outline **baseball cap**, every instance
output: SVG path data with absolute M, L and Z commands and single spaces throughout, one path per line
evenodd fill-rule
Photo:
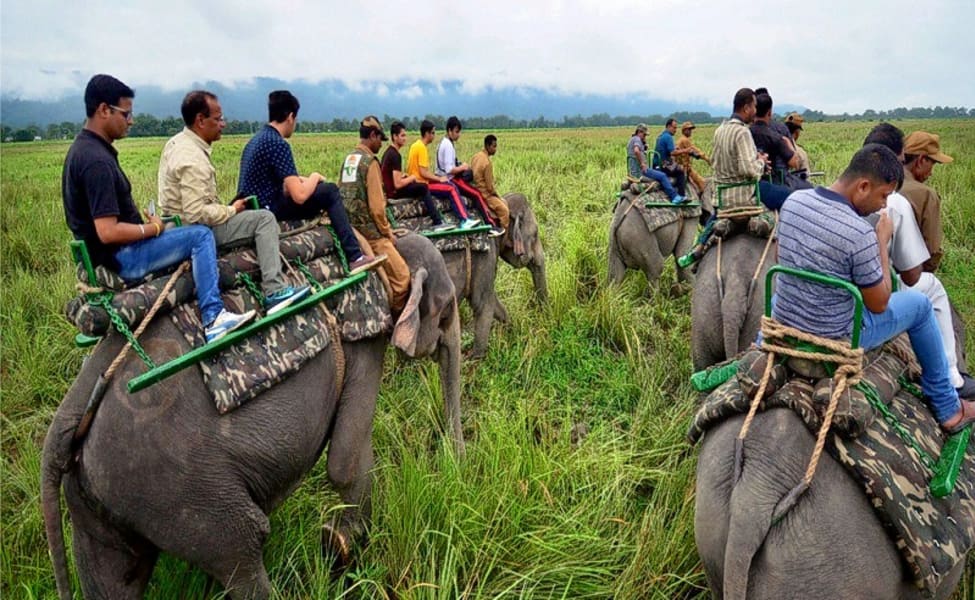
M 388 139 L 380 122 L 377 117 L 370 115 L 363 119 L 361 123 L 362 127 L 370 128 L 375 130 L 380 134 L 382 141 L 387 141 Z
M 926 156 L 938 163 L 949 163 L 953 162 L 953 158 L 945 154 L 940 151 L 940 136 L 922 131 L 917 131 L 908 135 L 904 142 L 904 153 L 907 155 L 921 155 Z
M 697 127 L 690 121 L 686 121 L 681 125 L 680 129 L 682 130 L 693 129 Z
M 636 132 L 641 132 L 645 133 L 649 130 L 648 129 L 647 125 L 643 123 L 639 123 L 636 128 Z

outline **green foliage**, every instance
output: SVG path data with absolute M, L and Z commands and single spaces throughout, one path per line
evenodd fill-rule
M 373 432 L 376 454 L 374 517 L 369 543 L 354 569 L 333 582 L 319 550 L 320 526 L 338 504 L 321 463 L 273 515 L 265 557 L 277 598 L 537 598 L 706 598 L 706 584 L 693 541 L 695 451 L 684 438 L 696 398 L 689 384 L 689 298 L 665 293 L 676 274 L 669 263 L 658 288 L 647 293 L 643 275 L 632 272 L 617 289 L 606 287 L 607 232 L 616 190 L 625 173 L 625 144 L 634 124 L 619 128 L 501 132 L 494 166 L 500 190 L 525 192 L 538 216 L 547 257 L 550 301 L 546 307 L 532 307 L 530 274 L 500 265 L 497 286 L 513 320 L 508 327 L 495 327 L 486 359 L 463 365 L 463 402 L 467 457 L 455 461 L 445 438 L 437 368 L 430 361 L 407 361 L 389 351 Z M 40 448 L 50 419 L 85 355 L 71 345 L 73 331 L 59 313 L 74 291 L 60 196 L 61 166 L 69 141 L 2 146 L 2 226 L 0 280 L 2 467 L 0 597 L 48 598 L 55 593 L 39 509 Z M 957 160 L 936 168 L 930 183 L 942 193 L 947 254 L 940 274 L 955 304 L 971 324 L 975 315 L 975 209 L 972 202 L 975 176 L 975 122 L 899 123 L 905 131 L 923 128 L 941 133 L 944 150 Z M 841 171 L 870 128 L 870 123 L 810 123 L 800 139 L 827 183 Z M 353 134 L 302 134 L 292 140 L 300 172 L 318 171 L 334 181 L 343 155 L 357 143 Z M 164 138 L 139 138 L 116 143 L 139 206 L 156 195 L 156 172 Z M 208 578 L 175 558 L 164 556 L 155 570 L 148 597 L 204 598 Z M 248 137 L 228 135 L 213 147 L 219 190 L 226 200 L 235 194 L 240 153 Z M 463 160 L 478 150 L 486 131 L 465 130 L 457 148 Z M 695 130 L 695 143 L 709 153 L 713 124 Z M 971 574 L 958 596 L 972 597 Z

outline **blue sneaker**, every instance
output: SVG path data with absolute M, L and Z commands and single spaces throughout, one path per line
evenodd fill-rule
M 455 229 L 455 225 L 443 222 L 433 226 L 432 231 L 435 232 L 440 232 L 449 231 Z
M 671 204 L 677 205 L 682 204 L 688 201 L 689 200 L 685 196 L 677 195 L 671 200 Z
M 211 343 L 223 337 L 227 334 L 241 327 L 253 319 L 257 313 L 254 309 L 242 314 L 233 313 L 223 308 L 216 318 L 210 325 L 205 328 L 205 335 L 206 343 Z
M 467 230 L 477 226 L 482 222 L 478 219 L 473 219 L 469 218 L 461 221 L 458 227 L 461 230 Z
M 298 288 L 291 286 L 287 286 L 279 290 L 268 295 L 264 301 L 264 306 L 266 310 L 266 316 L 269 316 L 285 308 L 306 295 L 310 290 L 310 286 L 305 286 Z

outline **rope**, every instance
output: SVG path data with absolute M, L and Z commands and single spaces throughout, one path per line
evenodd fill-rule
M 764 315 L 760 324 L 763 337 L 761 349 L 768 352 L 768 362 L 760 385 L 738 437 L 743 442 L 766 388 L 772 369 L 772 365 L 776 354 L 820 362 L 830 362 L 836 364 L 837 368 L 832 378 L 833 389 L 803 481 L 805 487 L 810 484 L 817 468 L 838 402 L 846 388 L 860 382 L 862 373 L 864 352 L 862 348 L 852 348 L 844 342 L 820 337 L 782 324 Z M 825 348 L 827 353 L 804 351 L 772 341 L 786 338 L 790 337 Z
M 717 218 L 735 218 L 757 216 L 765 212 L 765 209 L 761 206 L 747 206 L 745 207 L 739 207 L 721 208 L 717 209 L 716 214 Z
M 777 231 L 778 222 L 778 211 L 774 211 L 773 216 L 775 222 L 772 230 L 769 235 L 762 254 L 754 272 L 748 289 L 749 293 L 748 295 L 750 300 L 752 290 L 753 290 L 761 271 Z
M 106 292 L 106 289 L 104 287 L 94 286 L 90 286 L 87 284 L 80 281 L 76 283 L 76 289 L 79 293 L 89 295 L 95 295 L 100 294 Z

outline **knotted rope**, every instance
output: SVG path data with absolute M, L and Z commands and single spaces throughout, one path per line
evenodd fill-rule
M 837 367 L 832 377 L 833 390 L 819 430 L 813 452 L 802 480 L 777 506 L 773 514 L 773 522 L 779 520 L 795 503 L 798 498 L 810 485 L 818 465 L 839 399 L 847 388 L 859 383 L 862 377 L 864 352 L 862 348 L 853 348 L 843 341 L 824 338 L 782 324 L 764 315 L 761 321 L 762 340 L 761 349 L 767 352 L 767 361 L 764 373 L 757 392 L 750 405 L 749 410 L 736 441 L 735 472 L 734 480 L 737 481 L 741 473 L 743 443 L 766 390 L 776 354 L 819 362 L 833 363 Z M 829 352 L 814 352 L 802 350 L 780 343 L 786 336 L 822 347 Z

